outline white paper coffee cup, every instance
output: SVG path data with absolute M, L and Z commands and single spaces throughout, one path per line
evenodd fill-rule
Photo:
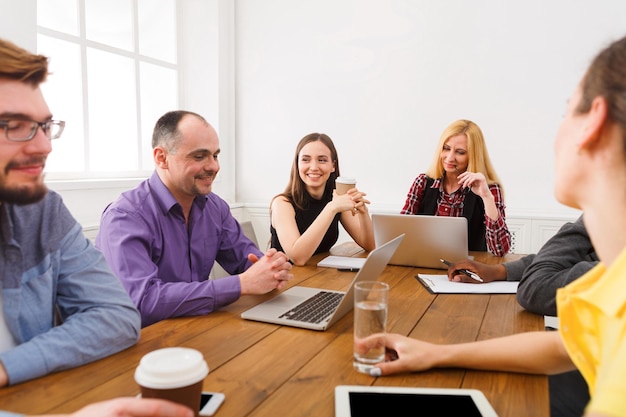
M 141 390 L 142 398 L 158 398 L 165 399 L 186 405 L 194 411 L 197 416 L 199 409 L 203 382 L 209 371 L 208 366 L 201 353 L 195 349 L 179 347 L 172 347 L 155 350 L 143 356 L 135 372 L 134 377 Z
M 342 176 L 335 178 L 335 183 L 336 191 L 338 195 L 342 195 L 344 194 L 349 190 L 355 187 L 356 185 L 356 179 L 347 177 L 340 177 Z

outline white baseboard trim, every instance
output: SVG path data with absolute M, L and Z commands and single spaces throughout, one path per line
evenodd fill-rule
M 579 216 L 575 213 L 571 216 L 548 213 L 544 214 L 538 213 L 515 213 L 507 216 L 507 224 L 512 234 L 513 242 L 511 253 L 523 254 L 536 253 L 546 241 L 556 233 L 564 223 L 573 221 Z M 262 250 L 268 247 L 270 238 L 270 228 L 269 206 L 261 204 L 239 204 L 231 204 L 231 210 L 234 216 L 240 221 L 251 221 Z M 84 232 L 90 239 L 94 240 L 100 225 L 91 223 L 83 226 Z M 389 208 L 371 208 L 370 213 L 397 213 L 400 211 Z M 340 237 L 338 243 L 351 240 L 349 235 L 340 227 Z

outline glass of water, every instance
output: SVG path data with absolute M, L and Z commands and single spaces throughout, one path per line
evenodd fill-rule
M 386 326 L 388 310 L 388 306 L 389 284 L 378 281 L 364 281 L 356 283 L 354 290 L 354 341 L 355 343 L 353 363 L 356 370 L 360 372 L 369 374 L 369 370 L 376 364 L 385 360 L 385 350 L 384 335 L 386 331 Z M 373 340 L 368 341 L 369 350 L 365 351 L 355 348 L 358 341 L 376 334 Z

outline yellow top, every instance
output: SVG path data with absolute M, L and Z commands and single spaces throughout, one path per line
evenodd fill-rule
M 590 390 L 591 400 L 587 406 L 587 412 L 603 413 L 612 416 L 626 416 L 626 251 L 624 249 L 613 265 L 608 270 L 602 262 L 582 277 L 557 291 L 557 308 L 560 325 L 559 331 L 569 355 L 586 380 Z

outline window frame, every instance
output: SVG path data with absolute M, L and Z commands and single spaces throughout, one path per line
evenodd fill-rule
M 132 28 L 133 50 L 127 50 L 88 39 L 87 35 L 85 5 L 86 0 L 75 0 L 78 22 L 78 34 L 75 35 L 41 26 L 36 22 L 36 36 L 41 35 L 76 46 L 80 49 L 80 65 L 83 118 L 82 122 L 83 152 L 84 169 L 80 171 L 50 172 L 46 173 L 48 180 L 62 182 L 80 180 L 92 180 L 97 183 L 104 179 L 110 179 L 116 181 L 123 179 L 144 178 L 150 175 L 152 168 L 144 168 L 145 150 L 142 146 L 142 138 L 151 138 L 151 132 L 142 132 L 141 93 L 142 86 L 140 68 L 143 63 L 149 64 L 175 71 L 177 79 L 176 87 L 177 93 L 175 106 L 180 108 L 183 101 L 181 93 L 181 58 L 180 53 L 181 37 L 179 13 L 181 1 L 173 0 L 176 13 L 174 17 L 174 23 L 176 27 L 176 62 L 172 63 L 139 53 L 139 7 L 138 0 L 130 0 L 132 12 Z M 89 49 L 108 53 L 131 60 L 134 71 L 134 84 L 136 132 L 136 143 L 137 153 L 135 162 L 137 170 L 121 171 L 113 169 L 109 171 L 92 171 L 90 164 L 90 155 L 92 143 L 90 135 L 90 114 L 88 80 L 88 68 L 87 57 Z
M 203 115 L 217 129 L 220 139 L 220 172 L 213 187 L 214 192 L 231 204 L 237 204 L 236 189 L 235 86 L 236 82 L 235 49 L 235 4 L 230 0 L 185 0 L 177 4 L 178 31 L 179 97 L 180 107 Z M 79 220 L 93 217 L 93 207 L 100 208 L 109 196 L 125 191 L 150 175 L 152 171 L 139 176 L 121 175 L 95 178 L 60 178 L 49 175 L 45 181 L 51 188 L 78 201 L 78 195 L 85 191 L 103 190 L 106 196 L 97 201 L 88 200 L 83 203 L 70 204 L 70 208 Z M 21 45 L 35 51 L 37 34 L 36 7 L 37 0 L 23 0 L 19 2 L 0 0 L 0 4 L 8 1 L 7 7 L 13 12 L 12 19 L 20 19 L 20 25 L 9 38 L 14 38 Z M 197 68 L 203 68 L 202 74 L 198 74 Z M 198 57 L 204 58 L 204 62 L 198 62 Z M 88 219 L 87 224 L 94 223 Z

